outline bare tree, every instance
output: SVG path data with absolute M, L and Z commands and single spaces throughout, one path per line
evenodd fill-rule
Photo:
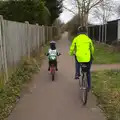
M 95 7 L 91 13 L 94 19 L 99 20 L 101 23 L 106 24 L 108 20 L 109 21 L 113 16 L 116 17 L 117 17 L 117 15 L 116 2 L 114 2 L 111 0 L 106 0 L 100 3 L 100 4 Z
M 102 2 L 104 0 L 76 0 L 72 1 L 74 2 L 74 8 L 78 10 L 79 20 L 80 22 L 81 20 L 80 24 L 81 22 L 81 26 L 87 26 L 89 13 L 92 8 L 93 8 Z M 66 10 L 70 10 L 72 13 L 72 11 L 75 12 L 73 10 L 69 9 Z M 67 8 L 66 6 L 65 8 Z
M 117 8 L 117 13 L 118 17 L 120 17 L 120 2 Z
M 115 1 L 111 0 L 105 0 L 102 2 L 93 9 L 91 13 L 94 19 L 95 19 L 101 23 L 102 25 L 103 23 L 102 30 L 102 43 L 103 41 L 106 42 L 107 34 L 107 23 L 110 19 L 111 21 L 111 18 L 116 18 L 117 16 L 117 5 Z M 101 25 L 100 27 L 99 30 L 100 28 L 99 32 L 101 32 Z M 104 35 L 105 33 L 105 37 Z

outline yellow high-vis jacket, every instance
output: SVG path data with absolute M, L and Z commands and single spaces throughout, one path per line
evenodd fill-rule
M 84 34 L 81 34 L 76 37 L 74 39 L 70 48 L 70 55 L 72 56 L 74 53 L 74 51 L 77 58 L 77 61 L 80 62 L 90 62 L 91 58 L 92 56 L 93 58 L 94 48 L 92 41 L 88 36 Z

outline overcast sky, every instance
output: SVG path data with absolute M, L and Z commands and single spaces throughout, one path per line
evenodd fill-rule
M 63 13 L 61 13 L 60 18 L 64 23 L 66 23 L 71 19 L 73 18 L 74 14 L 64 8 L 63 9 Z M 63 4 L 65 4 L 63 5 L 72 10 L 75 10 L 73 11 L 77 13 L 77 11 L 74 7 L 73 5 L 75 0 L 64 0 Z M 94 21 L 95 20 L 90 17 L 92 16 L 89 17 L 90 21 Z M 120 0 L 112 0 L 118 2 L 118 4 L 120 4 Z M 96 21 L 96 24 L 100 22 L 98 21 Z M 116 19 L 114 16 L 112 19 Z
M 64 22 L 66 23 L 67 22 L 71 19 L 73 19 L 71 18 L 75 15 L 73 13 L 69 11 L 64 8 L 63 7 L 63 12 L 60 16 L 60 19 Z M 72 7 L 72 2 L 71 1 L 73 0 L 64 0 L 63 4 L 65 4 L 63 5 L 72 10 L 74 9 L 72 9 L 73 5 Z

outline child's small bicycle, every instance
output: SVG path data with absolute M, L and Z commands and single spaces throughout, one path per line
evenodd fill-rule
M 56 80 L 55 79 L 56 66 L 55 62 L 56 64 L 56 60 L 52 60 L 54 61 L 51 61 L 50 68 L 50 73 L 52 76 L 52 81 Z M 62 54 L 60 53 L 56 56 L 60 56 Z M 48 56 L 48 55 L 47 54 L 47 56 Z
M 56 68 L 55 64 L 51 64 L 50 68 L 50 72 L 52 76 L 52 80 L 53 82 L 55 78 L 55 74 Z

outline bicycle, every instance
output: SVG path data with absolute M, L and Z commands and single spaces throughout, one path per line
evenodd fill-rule
M 54 63 L 53 62 L 50 66 L 50 72 L 52 76 L 52 81 L 54 81 L 55 77 L 55 75 L 56 67 Z
M 53 56 L 53 59 L 50 64 L 50 73 L 52 77 L 52 81 L 56 80 L 55 79 L 55 75 L 56 67 L 56 60 L 54 60 L 55 58 Z M 56 56 L 60 56 L 62 54 L 60 53 Z M 47 56 L 48 56 L 48 54 L 44 54 Z
M 80 89 L 82 92 L 82 99 L 83 105 L 86 105 L 88 97 L 88 81 L 87 80 L 89 79 L 87 79 L 88 65 L 87 63 L 81 63 L 81 73 L 82 79 L 79 78 L 79 85 Z

